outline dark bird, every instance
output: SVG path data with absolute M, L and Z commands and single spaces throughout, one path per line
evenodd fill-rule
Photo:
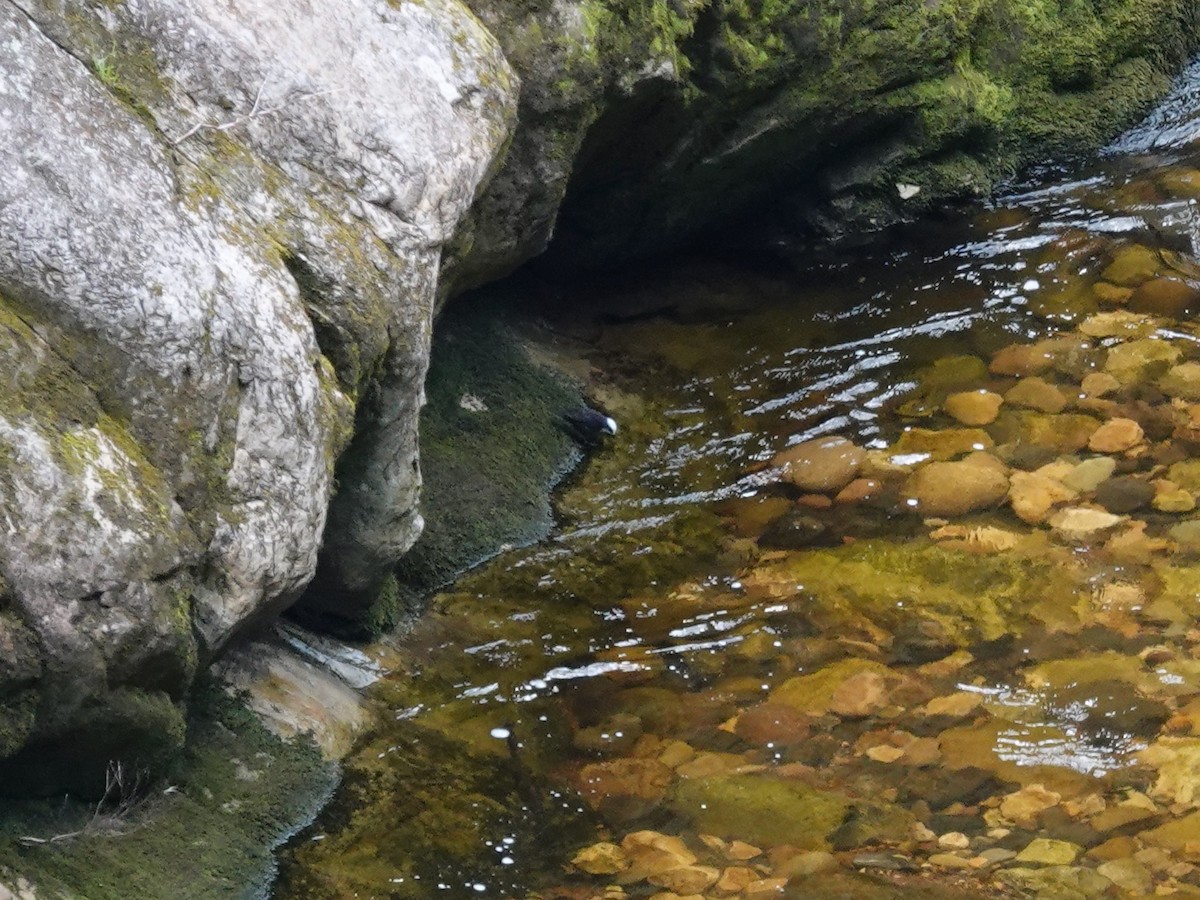
M 605 435 L 615 435 L 618 429 L 616 421 L 603 413 L 588 407 L 580 407 L 561 412 L 561 423 L 563 428 L 571 437 L 584 446 L 591 447 L 597 446 Z

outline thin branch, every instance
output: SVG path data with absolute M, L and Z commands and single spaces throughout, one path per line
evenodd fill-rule
M 201 121 L 171 143 L 171 147 L 176 147 L 189 138 L 201 131 L 225 132 L 246 124 L 255 119 L 278 113 L 294 103 L 302 102 L 335 93 L 340 89 L 332 89 L 301 94 L 288 99 L 284 102 L 272 107 L 261 107 L 261 101 L 263 92 L 266 86 L 265 78 L 258 87 L 250 110 L 246 113 L 224 122 Z

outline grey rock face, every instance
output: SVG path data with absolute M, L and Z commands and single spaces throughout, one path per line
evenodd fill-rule
M 0 1 L 0 132 L 0 347 L 5 385 L 0 398 L 0 644 L 15 648 L 0 672 L 0 697 L 14 730 L 0 735 L 0 752 L 16 770 L 63 782 L 59 749 L 76 730 L 113 735 L 83 755 L 100 764 L 127 751 L 149 756 L 178 742 L 182 722 L 175 707 L 199 661 L 293 602 L 313 578 L 328 514 L 331 535 L 321 552 L 331 591 L 371 587 L 419 533 L 416 430 L 441 245 L 470 203 L 512 128 L 515 81 L 493 40 L 454 2 L 289 4 L 151 0 L 89 5 Z M 72 765 L 79 782 L 96 774 Z

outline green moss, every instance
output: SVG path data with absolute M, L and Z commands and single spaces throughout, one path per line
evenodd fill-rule
M 1070 570 L 1045 557 L 1023 558 L 1019 555 L 979 556 L 926 544 L 900 547 L 889 541 L 863 541 L 849 547 L 813 551 L 756 569 L 755 581 L 764 584 L 802 585 L 807 598 L 806 613 L 817 630 L 842 633 L 853 627 L 897 629 L 915 614 L 938 623 L 947 638 L 962 647 L 1019 632 L 1040 620 L 1042 599 L 1053 597 L 1058 609 L 1070 610 L 1072 597 L 1077 601 L 1085 594 Z
M 747 841 L 762 846 L 789 845 L 804 849 L 829 849 L 828 837 L 842 822 L 850 804 L 845 798 L 796 782 L 765 777 L 732 775 L 707 778 L 681 779 L 676 783 L 669 804 L 675 812 L 686 817 L 700 833 Z
M 479 308 L 465 305 L 447 312 L 438 324 L 426 386 L 427 403 L 421 415 L 424 535 L 397 568 L 401 603 L 408 607 L 464 569 L 497 552 L 503 545 L 529 542 L 545 534 L 553 522 L 547 493 L 576 457 L 572 445 L 558 426 L 560 411 L 580 403 L 578 393 L 558 377 L 531 362 L 517 337 L 497 318 L 481 315 Z M 484 412 L 466 409 L 474 401 L 484 404 Z
M 9 801 L 0 806 L 0 868 L 21 873 L 38 887 L 39 896 L 69 895 L 97 900 L 123 900 L 130 897 L 185 897 L 201 899 L 260 895 L 274 871 L 271 849 L 301 825 L 330 790 L 333 773 L 310 743 L 284 743 L 266 731 L 254 716 L 215 684 L 208 684 L 194 696 L 187 743 L 173 754 L 166 781 L 151 785 L 130 811 L 118 814 L 108 805 L 95 817 L 95 805 L 70 799 L 44 803 Z M 47 837 L 78 830 L 84 832 L 73 840 L 24 848 L 15 841 L 22 834 Z

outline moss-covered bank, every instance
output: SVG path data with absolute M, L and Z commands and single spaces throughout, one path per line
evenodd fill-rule
M 64 797 L 61 803 L 8 801 L 0 807 L 0 885 L 15 885 L 19 877 L 36 886 L 38 900 L 61 897 L 113 900 L 186 896 L 195 899 L 265 896 L 274 872 L 273 849 L 305 822 L 333 789 L 334 770 L 309 742 L 285 743 L 265 730 L 256 717 L 214 683 L 209 683 L 193 697 L 187 741 L 165 781 L 146 785 L 140 772 L 124 769 L 121 784 L 101 806 Z
M 581 402 L 579 391 L 561 373 L 533 360 L 522 337 L 496 313 L 465 301 L 450 308 L 438 323 L 421 420 L 423 477 L 422 512 L 426 525 L 422 537 L 397 568 L 396 614 L 412 614 L 426 595 L 451 581 L 456 575 L 507 547 L 533 542 L 548 533 L 554 521 L 548 493 L 580 459 L 580 453 L 561 428 L 560 412 Z M 378 623 L 386 628 L 396 623 L 386 620 Z
M 987 194 L 997 183 L 1029 166 L 1097 148 L 1147 110 L 1200 41 L 1200 12 L 1187 0 L 939 0 L 591 0 L 570 6 L 539 1 L 476 0 L 471 4 L 498 37 L 522 77 L 521 126 L 502 171 L 476 206 L 451 259 L 451 281 L 478 283 L 544 250 L 564 264 L 601 265 L 632 256 L 649 256 L 704 236 L 726 245 L 733 233 L 752 244 L 815 234 L 850 234 L 913 218 L 953 200 Z

